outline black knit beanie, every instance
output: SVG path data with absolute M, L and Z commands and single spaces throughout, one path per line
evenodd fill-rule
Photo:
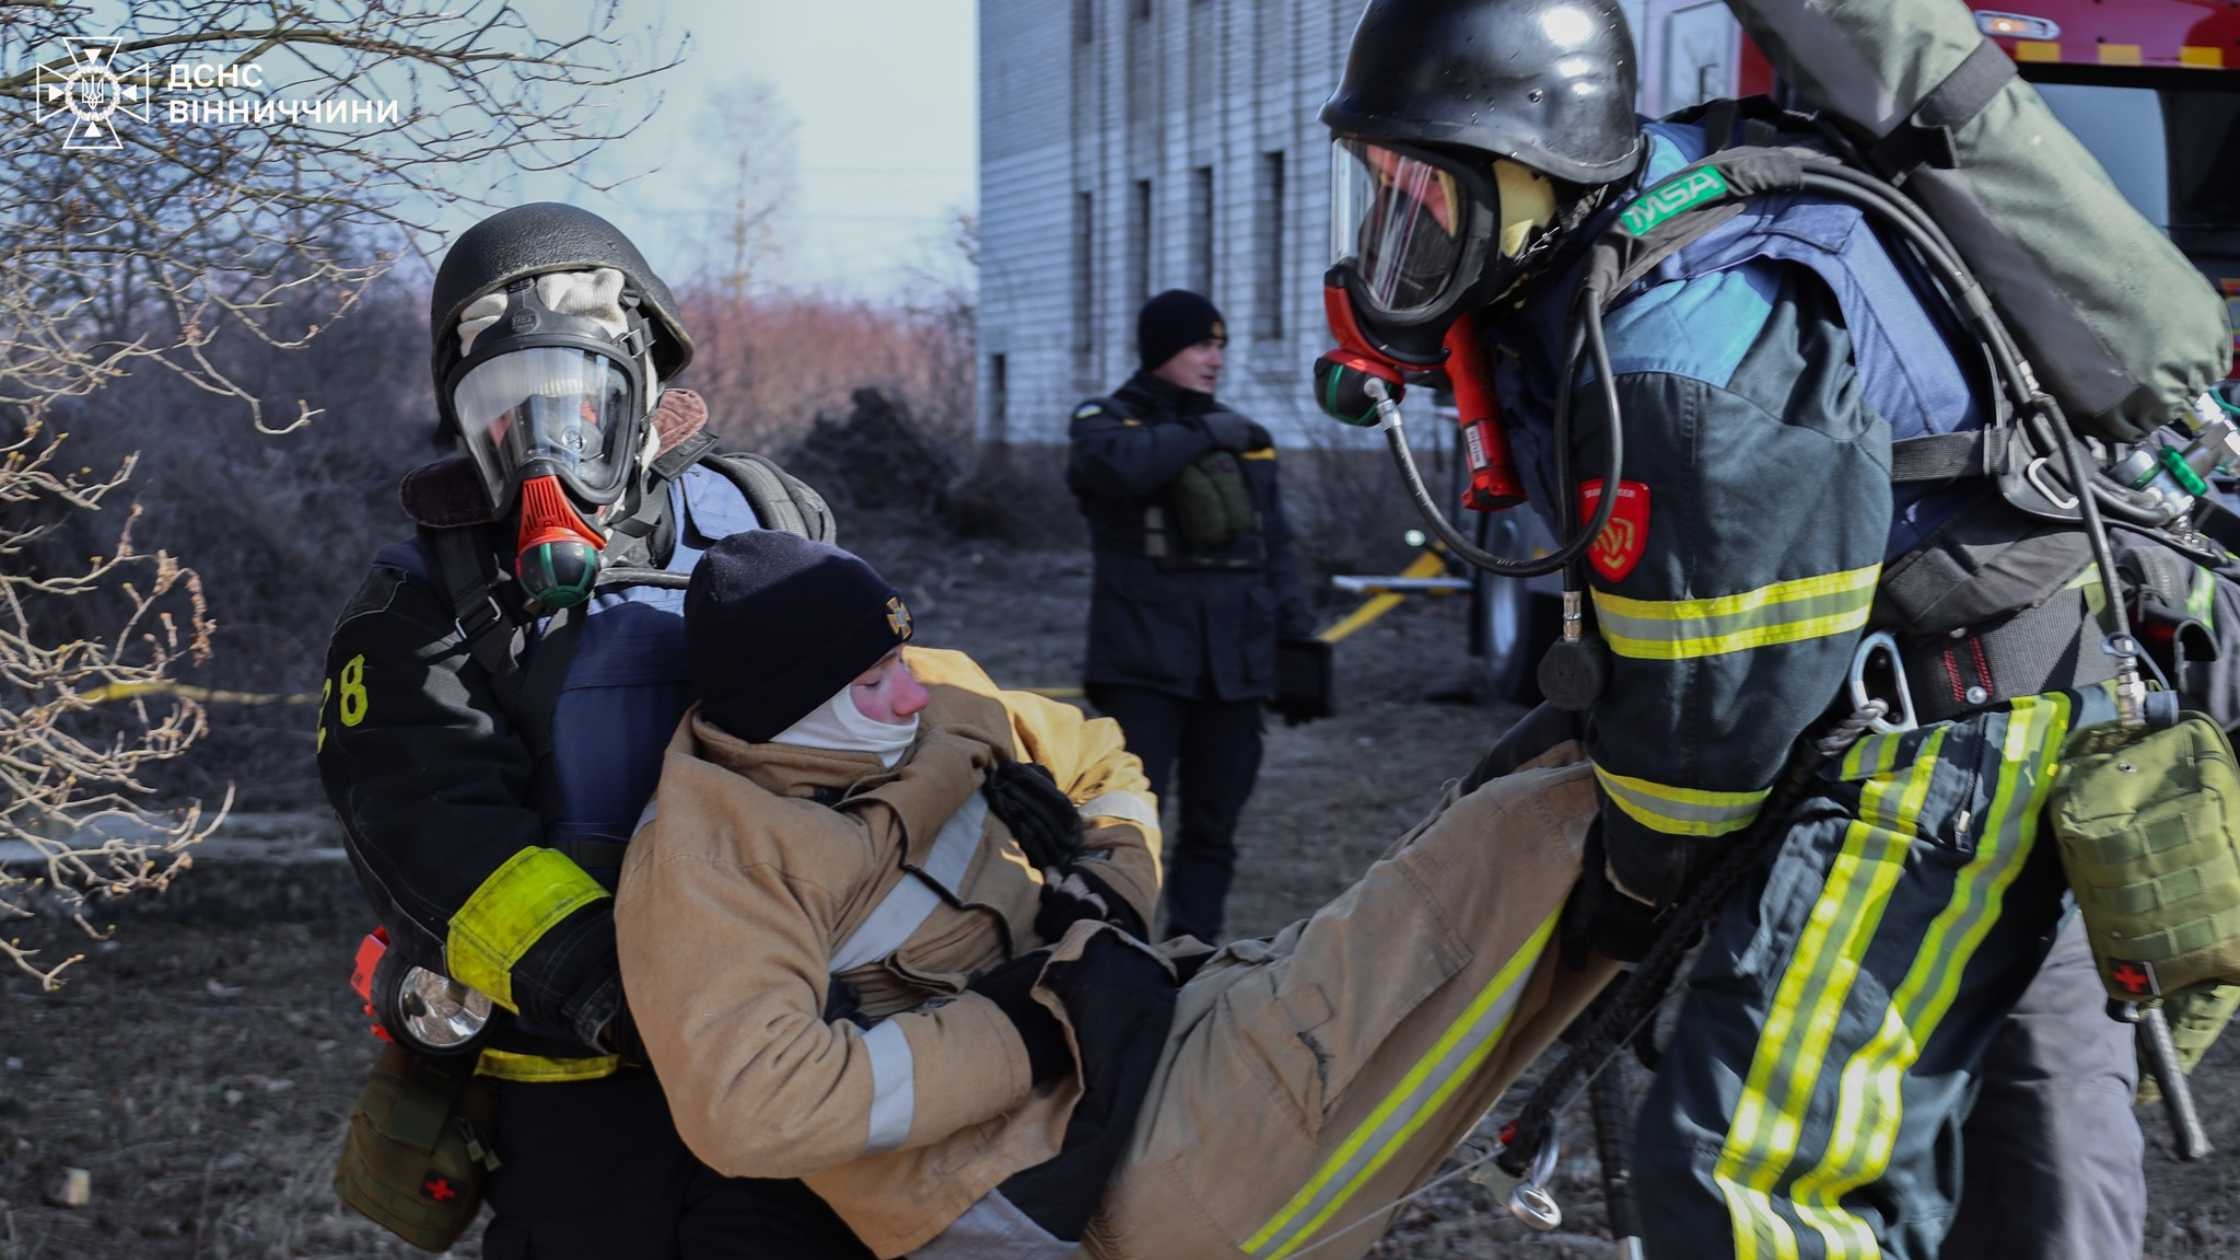
M 693 569 L 684 600 L 687 663 L 693 692 L 707 718 L 725 731 L 751 742 L 764 742 L 804 718 L 911 635 L 911 617 L 899 594 L 859 557 L 837 547 L 779 531 L 758 530 L 730 535 L 709 548 Z
M 1139 312 L 1137 320 L 1137 342 L 1142 370 L 1156 370 L 1184 349 L 1210 339 L 1226 339 L 1225 323 L 1218 309 L 1205 297 L 1193 292 L 1178 289 L 1163 292 L 1147 301 Z

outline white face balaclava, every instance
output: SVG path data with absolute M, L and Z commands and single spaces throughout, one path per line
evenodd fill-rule
M 788 728 L 772 737 L 770 742 L 835 751 L 877 754 L 887 769 L 897 764 L 915 740 L 919 730 L 919 716 L 913 714 L 905 724 L 879 722 L 864 715 L 853 700 L 854 680 L 850 681 L 836 695 Z

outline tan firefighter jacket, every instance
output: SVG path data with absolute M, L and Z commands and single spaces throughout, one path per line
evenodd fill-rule
M 1001 691 L 963 654 L 910 647 L 905 658 L 933 695 L 910 755 L 890 772 L 871 756 L 738 741 L 689 713 L 668 748 L 657 794 L 627 852 L 615 913 L 626 996 L 682 1137 L 701 1159 L 724 1175 L 803 1178 L 878 1255 L 898 1255 L 929 1241 L 1009 1175 L 1055 1156 L 1080 1089 L 1076 1073 L 1038 1095 L 1032 1088 L 1025 1046 L 993 1002 L 963 989 L 971 974 L 1033 947 L 1040 876 L 979 793 L 986 771 L 1004 757 L 1043 765 L 1080 809 L 1098 873 L 1149 922 L 1157 889 L 1157 811 L 1138 759 L 1124 750 L 1118 724 L 1027 693 Z M 873 1027 L 825 1015 L 831 976 L 852 984 Z

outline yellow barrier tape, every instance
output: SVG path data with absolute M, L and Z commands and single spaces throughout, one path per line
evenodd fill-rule
M 246 704 L 316 704 L 320 697 L 315 693 L 259 693 L 214 689 L 167 681 L 107 684 L 79 693 L 81 698 L 91 703 L 102 703 L 148 695 L 176 695 L 182 698 L 206 702 Z

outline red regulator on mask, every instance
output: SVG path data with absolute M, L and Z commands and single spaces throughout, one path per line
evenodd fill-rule
M 1378 401 L 1367 387 L 1370 380 L 1378 381 L 1388 399 L 1395 404 L 1404 394 L 1406 374 L 1424 375 L 1442 365 L 1453 392 L 1470 476 L 1462 495 L 1462 507 L 1477 512 L 1500 511 L 1524 502 L 1526 493 L 1518 480 L 1473 315 L 1462 314 L 1446 329 L 1439 356 L 1430 363 L 1409 363 L 1375 346 L 1359 327 L 1347 289 L 1335 274 L 1324 283 L 1325 313 L 1337 347 L 1318 358 L 1313 371 L 1317 404 L 1334 419 L 1363 428 L 1382 424 Z

